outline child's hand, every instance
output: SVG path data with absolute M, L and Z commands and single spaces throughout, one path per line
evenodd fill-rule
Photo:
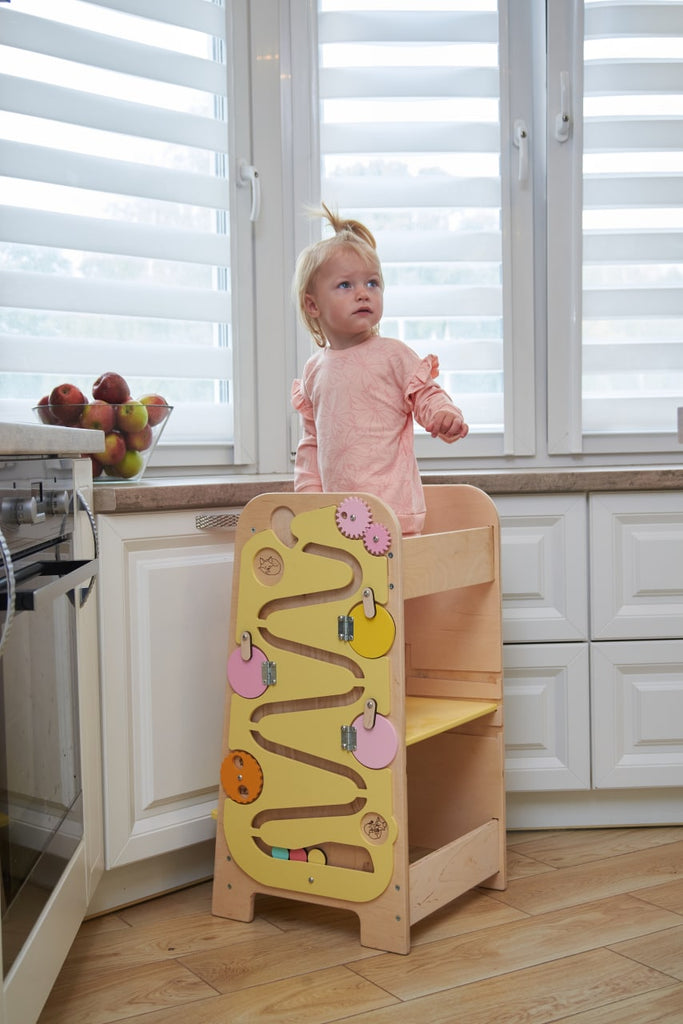
M 452 410 L 443 410 L 435 415 L 430 432 L 432 437 L 438 437 L 448 443 L 452 443 L 466 436 L 469 430 L 468 426 L 464 421 L 462 414 L 459 409 L 455 408 Z

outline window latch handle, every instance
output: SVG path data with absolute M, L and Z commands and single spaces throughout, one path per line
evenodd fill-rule
M 259 217 L 261 201 L 261 192 L 259 172 L 256 167 L 250 164 L 245 160 L 240 160 L 239 165 L 238 180 L 238 184 L 244 186 L 249 186 L 251 190 L 251 198 L 250 221 L 255 222 Z
M 513 126 L 513 143 L 519 150 L 518 179 L 520 183 L 526 183 L 528 179 L 529 169 L 528 156 L 529 148 L 529 141 L 526 123 L 523 119 L 515 119 Z
M 555 119 L 555 137 L 558 142 L 564 143 L 569 139 L 571 123 L 571 95 L 569 75 L 569 71 L 562 71 L 560 74 L 560 110 Z

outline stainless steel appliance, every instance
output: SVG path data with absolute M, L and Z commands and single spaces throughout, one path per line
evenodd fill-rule
M 95 522 L 82 494 L 74 488 L 72 460 L 50 457 L 10 459 L 0 456 L 0 787 L 0 849 L 3 973 L 6 979 L 49 901 L 83 838 L 83 808 L 79 722 L 79 686 L 76 644 L 77 610 L 90 596 L 97 569 Z M 94 558 L 74 559 L 74 527 L 77 510 L 86 510 L 95 539 Z

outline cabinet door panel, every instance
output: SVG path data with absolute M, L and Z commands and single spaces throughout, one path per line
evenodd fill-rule
M 217 801 L 235 529 L 197 529 L 195 512 L 100 516 L 102 572 L 101 631 L 105 782 L 106 862 L 108 869 L 188 846 L 213 837 L 216 825 L 212 817 Z
M 580 790 L 590 788 L 590 774 L 588 644 L 543 644 L 539 645 L 507 645 L 504 650 L 506 789 L 510 791 Z
M 683 495 L 676 493 L 616 493 L 593 495 L 590 500 L 591 544 L 592 632 L 593 639 L 680 638 L 683 629 Z
M 683 640 L 663 641 L 604 642 L 591 644 L 594 787 L 599 788 L 625 788 L 683 786 Z
M 496 498 L 501 524 L 501 560 L 503 595 L 503 629 L 505 643 L 586 640 L 588 635 L 587 614 L 587 508 L 585 495 L 527 495 Z

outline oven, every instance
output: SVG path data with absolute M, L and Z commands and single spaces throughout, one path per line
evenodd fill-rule
M 0 456 L 0 850 L 3 976 L 10 974 L 35 927 L 42 918 L 84 837 L 83 794 L 80 740 L 77 635 L 79 611 L 91 596 L 97 572 L 97 544 L 94 518 L 81 491 L 74 484 L 74 461 L 51 457 L 3 461 Z M 85 511 L 92 531 L 94 557 L 74 558 L 74 528 L 78 512 Z

